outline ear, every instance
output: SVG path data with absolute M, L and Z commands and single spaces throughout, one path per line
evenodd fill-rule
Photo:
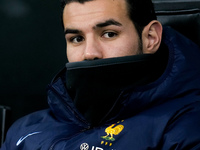
M 154 53 L 159 49 L 162 37 L 162 26 L 160 22 L 156 20 L 152 21 L 148 24 L 148 25 L 144 27 L 144 29 L 142 33 L 143 49 L 143 54 L 152 54 Z

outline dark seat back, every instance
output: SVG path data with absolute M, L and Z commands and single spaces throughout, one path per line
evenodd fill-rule
M 164 25 L 166 25 L 170 26 L 184 35 L 193 41 L 200 46 L 200 0 L 153 0 L 153 1 L 155 8 L 156 13 L 159 21 Z
M 0 104 L 0 148 L 3 143 L 5 138 L 6 132 L 7 131 L 9 126 L 10 126 L 11 122 L 10 121 L 10 108 L 5 106 L 1 106 Z

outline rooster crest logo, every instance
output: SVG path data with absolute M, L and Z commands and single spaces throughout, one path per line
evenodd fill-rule
M 111 125 L 105 129 L 105 132 L 108 134 L 106 136 L 102 136 L 100 137 L 106 140 L 113 141 L 115 141 L 115 137 L 114 139 L 113 135 L 118 135 L 124 128 L 124 126 L 119 124 L 120 125 L 113 124 Z

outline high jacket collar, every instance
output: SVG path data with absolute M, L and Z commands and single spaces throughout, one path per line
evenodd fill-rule
M 166 27 L 164 29 L 163 39 L 164 43 L 168 46 L 169 50 L 169 54 L 168 63 L 166 68 L 163 74 L 155 81 L 149 84 L 143 86 L 128 88 L 122 91 L 118 99 L 120 103 L 120 107 L 118 112 L 114 112 L 104 123 L 115 120 L 124 119 L 131 116 L 152 106 L 161 103 L 171 100 L 176 97 L 183 96 L 186 92 L 191 91 L 192 92 L 200 89 L 200 71 L 198 67 L 200 64 L 200 52 L 199 47 L 192 43 L 187 39 L 175 31 L 170 28 Z M 63 72 L 57 76 L 49 87 L 48 94 L 48 100 L 50 107 L 54 113 L 56 117 L 62 121 L 70 121 L 76 124 L 85 128 L 88 128 L 90 125 L 80 112 L 76 108 L 66 89 L 65 84 L 65 78 Z

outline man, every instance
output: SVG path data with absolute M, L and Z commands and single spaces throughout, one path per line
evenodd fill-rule
M 1 150 L 34 150 L 38 149 L 45 150 L 123 150 L 145 150 L 150 149 L 161 150 L 178 149 L 176 150 L 200 149 L 200 78 L 200 70 L 198 66 L 200 65 L 200 48 L 175 31 L 167 27 L 162 28 L 162 26 L 156 19 L 151 0 L 63 0 L 63 23 L 65 31 L 65 36 L 67 44 L 67 57 L 70 62 L 66 64 L 66 68 L 58 74 L 49 86 L 48 93 L 48 100 L 50 109 L 31 114 L 17 121 L 9 130 L 4 144 Z

